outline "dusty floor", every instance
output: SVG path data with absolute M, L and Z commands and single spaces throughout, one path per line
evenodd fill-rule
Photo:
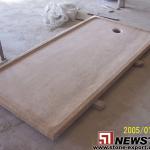
M 102 130 L 115 130 L 117 135 L 122 134 L 123 128 L 125 126 L 133 125 L 137 126 L 146 125 L 150 125 L 150 92 L 150 52 L 143 58 L 145 62 L 145 67 L 141 68 L 131 68 L 102 98 L 106 103 L 106 109 L 101 112 L 91 108 L 68 129 L 57 141 L 53 142 L 51 141 L 17 118 L 12 114 L 0 106 L 0 150 L 57 150 L 61 149 L 68 150 L 83 150 L 92 149 L 92 144 L 95 144 L 97 140 L 97 131 Z M 43 24 L 41 15 L 44 7 L 48 0 L 0 0 L 0 38 L 3 45 L 4 51 L 8 58 L 13 58 L 42 41 L 50 37 L 76 23 L 69 23 L 65 26 L 54 31 L 50 32 Z M 100 12 L 106 15 L 117 17 L 124 23 L 132 25 L 150 31 L 150 0 L 127 0 L 127 9 L 118 10 L 111 14 L 107 13 L 106 9 L 99 7 L 98 0 L 96 1 L 85 0 L 81 1 L 74 0 L 78 5 L 80 7 L 93 12 Z M 111 7 L 115 7 L 115 3 L 113 3 Z M 107 5 L 111 5 L 110 1 Z

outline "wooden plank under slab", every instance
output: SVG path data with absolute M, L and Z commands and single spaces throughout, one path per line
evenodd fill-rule
M 143 54 L 149 48 L 150 42 L 150 34 L 147 32 L 111 21 L 97 17 L 93 17 L 73 27 L 61 34 L 43 43 L 39 46 L 32 49 L 28 52 L 14 60 L 6 64 L 0 68 L 0 104 L 7 109 L 49 138 L 54 139 L 58 136 L 86 110 L 94 101 L 96 97 L 100 95 L 118 78 L 133 64 L 135 60 Z

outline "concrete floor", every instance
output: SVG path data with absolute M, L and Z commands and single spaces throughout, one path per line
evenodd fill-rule
M 96 144 L 97 140 L 97 131 L 102 130 L 116 130 L 115 135 L 121 135 L 124 126 L 135 125 L 135 126 L 150 125 L 150 91 L 150 53 L 147 53 L 143 59 L 146 65 L 142 68 L 132 68 L 106 93 L 100 98 L 106 102 L 106 108 L 102 111 L 98 111 L 92 108 L 91 108 L 70 127 L 57 141 L 53 142 L 35 130 L 25 123 L 21 121 L 8 111 L 1 107 L 0 108 L 0 150 L 60 150 L 58 149 L 67 150 L 83 150 L 92 149 L 92 144 Z M 4 51 L 8 58 L 12 59 L 13 58 L 42 41 L 51 37 L 57 33 L 76 23 L 69 23 L 63 27 L 51 32 L 43 25 L 41 13 L 48 0 L 0 0 L 0 32 L 1 30 L 0 38 L 3 44 Z M 127 0 L 127 9 L 118 10 L 111 14 L 107 13 L 107 9 L 99 7 L 98 1 L 83 0 L 83 1 L 77 3 L 79 7 L 92 12 L 99 12 L 106 15 L 117 17 L 124 23 L 132 25 L 150 31 L 150 0 Z M 108 4 L 115 8 L 115 3 L 108 2 Z M 103 2 L 99 0 L 101 4 Z

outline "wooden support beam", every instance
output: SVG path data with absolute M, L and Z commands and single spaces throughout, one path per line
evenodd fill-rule
M 144 61 L 142 60 L 137 60 L 139 61 L 135 62 L 134 67 L 139 67 L 140 68 L 144 66 Z
M 93 105 L 94 108 L 100 111 L 104 109 L 105 107 L 105 102 L 99 99 L 99 100 L 96 101 Z

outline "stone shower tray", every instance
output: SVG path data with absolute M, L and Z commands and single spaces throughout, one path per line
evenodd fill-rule
M 67 128 L 84 112 L 94 103 L 97 97 L 102 95 L 127 69 L 132 66 L 134 62 L 146 52 L 150 46 L 150 33 L 146 31 L 97 17 L 93 17 L 74 26 L 62 33 L 30 50 L 24 54 L 0 67 L 0 105 L 1 105 L 49 138 L 53 140 L 57 137 Z

